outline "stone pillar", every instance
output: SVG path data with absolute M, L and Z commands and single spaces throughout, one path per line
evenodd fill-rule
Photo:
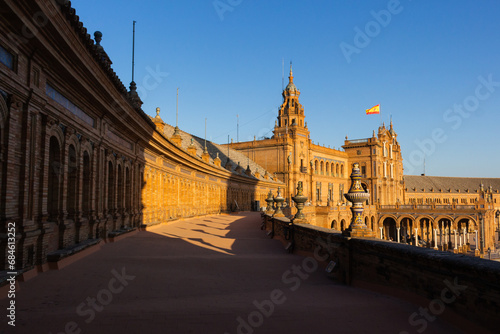
M 437 251 L 438 247 L 437 233 L 437 229 L 434 229 L 434 249 L 436 249 Z
M 379 227 L 380 231 L 380 237 L 383 241 L 383 227 Z
M 456 253 L 458 252 L 457 243 L 457 230 L 454 230 L 454 238 L 455 236 L 454 240 L 455 238 L 454 243 L 454 252 Z
M 419 247 L 418 246 L 418 228 L 415 228 L 415 246 Z

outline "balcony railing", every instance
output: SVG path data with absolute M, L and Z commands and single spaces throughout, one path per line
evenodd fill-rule
M 365 143 L 366 143 L 370 140 L 367 138 L 363 139 L 359 139 L 351 140 L 347 140 L 348 143 L 352 144 Z

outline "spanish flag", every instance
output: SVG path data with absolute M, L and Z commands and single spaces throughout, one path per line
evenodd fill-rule
M 372 114 L 380 114 L 380 104 L 378 104 L 371 108 L 366 110 L 366 113 L 367 115 Z

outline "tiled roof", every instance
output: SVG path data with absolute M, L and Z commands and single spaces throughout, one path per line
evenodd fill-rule
M 207 140 L 207 150 L 210 156 L 210 162 L 211 164 L 218 154 L 220 160 L 221 158 L 221 168 L 223 168 L 228 160 L 228 154 L 232 165 L 231 172 L 239 175 L 250 177 L 255 179 L 255 174 L 257 170 L 260 174 L 259 180 L 265 180 L 263 175 L 267 172 L 263 167 L 259 165 L 240 152 L 228 148 L 214 143 Z M 193 139 L 193 143 L 196 148 L 196 156 L 200 158 L 204 150 L 205 140 L 199 137 L 190 134 L 180 130 L 179 132 L 182 139 L 181 147 L 186 150 L 191 145 L 191 139 Z M 165 123 L 164 134 L 167 138 L 171 138 L 174 132 L 174 127 Z M 249 165 L 252 175 L 248 176 L 244 173 L 248 165 Z M 238 166 L 238 162 L 242 168 L 241 172 L 237 173 L 236 170 Z M 267 181 L 273 182 L 271 178 L 272 174 L 268 172 L 269 178 Z M 278 183 L 282 183 L 279 180 Z
M 408 193 L 429 192 L 433 191 L 436 192 L 452 192 L 456 193 L 461 192 L 461 193 L 469 191 L 471 193 L 476 193 L 480 188 L 482 183 L 486 191 L 492 186 L 493 193 L 500 190 L 500 178 L 479 178 L 457 177 L 418 176 L 408 175 L 404 176 L 405 186 Z

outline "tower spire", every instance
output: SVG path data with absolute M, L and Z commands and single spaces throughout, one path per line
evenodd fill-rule
M 289 81 L 291 83 L 293 83 L 293 78 L 292 65 L 292 61 L 290 61 L 290 66 Z

